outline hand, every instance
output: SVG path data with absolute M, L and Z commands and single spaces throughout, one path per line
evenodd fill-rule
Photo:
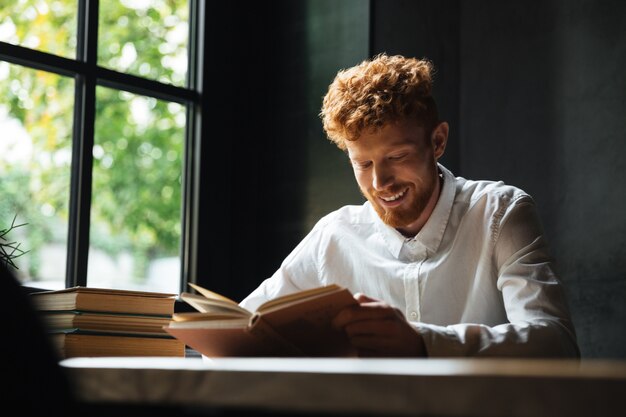
M 360 305 L 343 309 L 333 320 L 333 326 L 344 330 L 360 356 L 399 357 L 420 357 L 427 356 L 422 336 L 408 322 L 399 310 L 390 306 L 383 301 L 370 298 L 362 294 L 356 294 L 355 298 Z

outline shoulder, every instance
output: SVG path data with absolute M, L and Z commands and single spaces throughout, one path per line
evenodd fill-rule
M 507 184 L 502 181 L 480 180 L 468 180 L 457 176 L 456 181 L 457 188 L 456 192 L 455 203 L 460 210 L 458 213 L 468 221 L 477 224 L 483 224 L 489 231 L 492 242 L 496 242 L 506 225 L 505 235 L 507 243 L 520 238 L 520 231 L 525 230 L 524 234 L 540 235 L 542 230 L 535 203 L 529 193 L 519 187 Z
M 364 225 L 372 225 L 374 221 L 368 201 L 363 204 L 361 205 L 347 205 L 329 213 L 321 218 L 314 226 L 313 231 L 326 232 L 332 232 L 341 229 L 346 229 L 358 228 Z
M 515 205 L 522 202 L 533 203 L 532 197 L 524 190 L 516 186 L 508 184 L 502 181 L 484 180 L 470 180 L 460 177 L 456 177 L 456 202 L 461 203 L 465 203 L 471 207 L 480 204 L 484 204 L 500 208 L 507 206 Z
M 290 262 L 304 255 L 319 257 L 328 251 L 338 247 L 337 245 L 343 246 L 352 244 L 358 241 L 360 237 L 371 233 L 373 223 L 369 208 L 369 202 L 362 205 L 348 205 L 331 212 L 320 218 L 310 231 L 286 259 L 286 263 Z

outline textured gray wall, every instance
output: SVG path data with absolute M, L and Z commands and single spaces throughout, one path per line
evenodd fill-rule
M 561 0 L 540 2 L 514 1 L 461 2 L 460 19 L 460 107 L 461 173 L 467 177 L 501 179 L 524 188 L 534 196 L 539 206 L 561 275 L 568 288 L 572 312 L 583 354 L 587 357 L 626 357 L 626 164 L 624 158 L 626 145 L 626 1 Z

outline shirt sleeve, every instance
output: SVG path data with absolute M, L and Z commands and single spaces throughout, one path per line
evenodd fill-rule
M 466 323 L 444 326 L 439 326 L 415 322 L 411 324 L 423 335 L 428 356 L 504 356 L 527 357 L 580 357 L 574 328 L 569 313 L 563 286 L 556 273 L 533 201 L 529 196 L 523 196 L 502 210 L 502 214 L 494 216 L 493 233 L 493 260 L 499 268 L 496 284 L 502 296 L 502 300 L 509 322 L 494 326 Z

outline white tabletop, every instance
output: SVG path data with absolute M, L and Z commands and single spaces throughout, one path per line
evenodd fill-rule
M 555 416 L 626 415 L 621 396 L 626 392 L 626 361 L 602 361 L 454 359 L 232 358 L 161 358 L 129 357 L 125 358 L 71 358 L 61 362 L 76 384 L 78 395 L 84 402 L 191 406 L 213 408 L 242 408 L 266 411 L 366 414 L 370 415 L 511 416 Z

